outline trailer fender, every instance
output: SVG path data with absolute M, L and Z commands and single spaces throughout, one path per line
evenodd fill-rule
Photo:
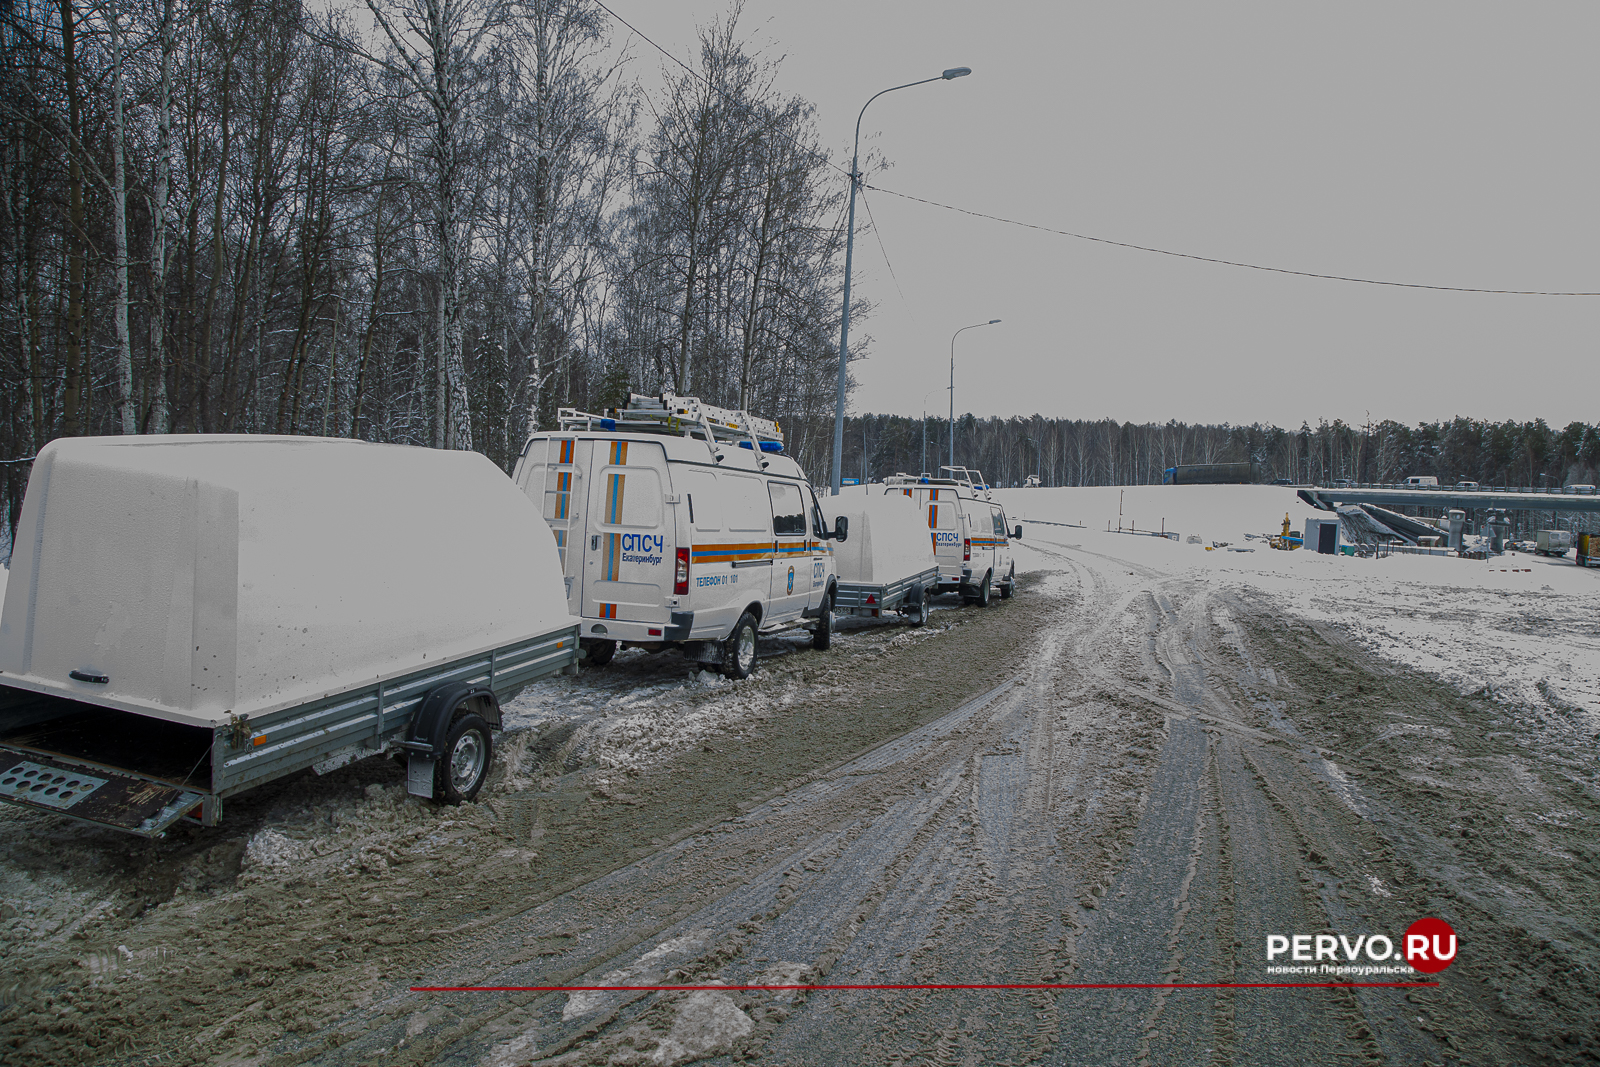
M 461 682 L 442 685 L 429 692 L 413 715 L 403 747 L 409 756 L 409 791 L 417 795 L 431 796 L 433 792 L 433 768 L 442 751 L 456 710 L 466 703 L 492 727 L 499 728 L 503 721 L 497 699 L 490 688 Z M 421 790 L 424 777 L 427 783 L 425 792 Z

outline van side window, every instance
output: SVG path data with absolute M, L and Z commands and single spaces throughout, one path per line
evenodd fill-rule
M 740 474 L 719 473 L 718 477 L 727 507 L 727 528 L 731 531 L 747 533 L 767 534 L 771 529 L 771 517 L 761 479 Z
M 807 490 L 811 503 L 811 508 L 813 531 L 813 536 L 819 539 L 825 538 L 827 534 L 827 527 L 825 519 L 819 504 L 813 491 Z
M 690 501 L 690 518 L 695 529 L 704 532 L 719 532 L 722 528 L 722 513 L 716 475 L 710 471 L 687 468 L 674 470 L 673 477 L 675 486 L 681 489 Z
M 783 482 L 772 481 L 768 483 L 772 511 L 773 531 L 776 536 L 804 536 L 806 532 L 803 502 L 797 487 Z
M 999 538 L 1005 538 L 1007 534 L 1003 512 L 998 509 L 992 509 L 993 531 L 994 535 Z

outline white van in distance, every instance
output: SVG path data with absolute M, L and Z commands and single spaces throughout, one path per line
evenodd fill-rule
M 581 619 L 580 642 L 588 666 L 604 666 L 620 644 L 658 651 L 672 646 L 732 677 L 746 677 L 754 667 L 757 636 L 799 627 L 812 630 L 814 648 L 829 647 L 836 578 L 831 540 L 846 538 L 848 523 L 829 530 L 808 480 L 796 462 L 782 453 L 783 437 L 776 423 L 668 393 L 659 397 L 631 396 L 628 406 L 599 416 L 562 408 L 559 430 L 534 434 L 527 442 L 512 477 L 540 509 L 555 538 L 562 562 L 569 611 Z
M 993 501 L 980 472 L 966 467 L 941 467 L 951 476 L 938 478 L 898 474 L 884 478 L 885 494 L 905 494 L 924 509 L 939 569 L 938 593 L 959 592 L 967 603 L 986 606 L 995 588 L 1004 600 L 1014 592 L 1015 570 L 1009 540 L 1021 538 L 1021 526 L 1010 530 L 1001 505 Z

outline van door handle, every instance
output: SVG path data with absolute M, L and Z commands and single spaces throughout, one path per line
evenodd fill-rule
M 599 548 L 600 542 L 600 536 L 597 534 L 591 536 L 591 550 L 596 552 Z

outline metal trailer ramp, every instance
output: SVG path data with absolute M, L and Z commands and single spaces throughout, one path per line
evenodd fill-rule
M 150 838 L 158 837 L 175 822 L 200 806 L 203 800 L 201 793 L 98 766 L 83 767 L 29 753 L 24 756 L 12 750 L 0 751 L 0 765 L 7 767 L 0 775 L 0 798 L 27 808 Z

